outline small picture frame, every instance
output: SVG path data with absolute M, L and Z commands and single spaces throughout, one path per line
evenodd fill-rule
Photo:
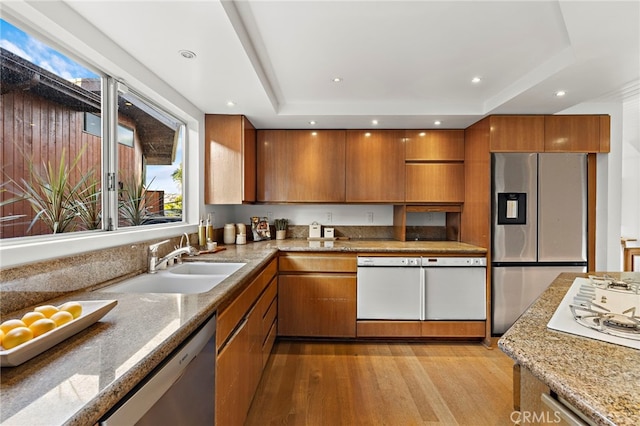
M 263 218 L 257 217 L 251 217 L 251 222 L 253 237 L 253 241 L 269 240 L 271 239 L 269 221 L 268 223 L 268 218 L 264 217 Z

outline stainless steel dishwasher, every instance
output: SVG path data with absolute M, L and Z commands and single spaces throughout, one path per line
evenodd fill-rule
M 202 326 L 165 361 L 134 389 L 100 421 L 101 425 L 115 426 L 128 425 L 161 425 L 165 424 L 180 425 L 213 425 L 215 417 L 215 367 L 216 353 L 215 340 L 216 320 L 215 315 Z

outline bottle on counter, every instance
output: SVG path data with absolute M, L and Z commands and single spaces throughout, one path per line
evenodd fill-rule
M 215 241 L 213 224 L 211 218 L 211 214 L 208 214 L 206 225 L 206 234 L 205 236 L 207 241 Z
M 201 217 L 198 228 L 198 243 L 200 247 L 204 247 L 206 243 L 206 229 L 204 223 L 204 219 Z
M 223 240 L 225 244 L 234 244 L 236 237 L 236 229 L 234 224 L 226 224 L 224 225 L 223 236 Z

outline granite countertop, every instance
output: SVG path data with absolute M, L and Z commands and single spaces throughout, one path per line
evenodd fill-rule
M 517 363 L 529 369 L 533 375 L 599 425 L 640 425 L 640 350 L 548 329 L 546 326 L 576 277 L 587 277 L 588 274 L 562 273 L 536 301 L 499 340 L 498 347 Z M 620 277 L 622 273 L 606 273 L 615 277 Z M 630 273 L 639 279 L 640 273 Z
M 278 241 L 273 240 L 238 246 L 232 245 L 215 254 L 203 254 L 190 260 L 207 261 L 247 262 L 247 264 L 209 292 L 200 294 L 163 294 L 105 293 L 95 287 L 85 291 L 75 291 L 49 301 L 57 305 L 69 300 L 117 300 L 117 305 L 98 322 L 40 355 L 19 366 L 2 368 L 0 390 L 2 405 L 0 412 L 0 423 L 4 425 L 53 424 L 81 425 L 94 424 L 221 306 L 230 302 L 251 280 L 258 269 L 264 266 L 281 251 L 313 252 L 317 251 L 375 253 L 396 252 L 420 254 L 440 254 L 485 255 L 486 249 L 458 242 L 432 241 L 418 242 L 339 240 L 332 243 L 292 239 Z M 31 308 L 14 311 L 5 318 L 19 318 Z

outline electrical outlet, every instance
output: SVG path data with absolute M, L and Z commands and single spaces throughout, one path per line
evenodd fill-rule
M 267 220 L 270 222 L 274 221 L 273 220 L 273 212 L 269 212 L 271 211 L 267 212 Z
M 332 221 L 332 212 L 327 212 L 326 215 L 326 223 L 331 223 Z
M 373 212 L 367 212 L 367 222 L 369 223 L 373 223 L 374 221 L 374 216 Z

